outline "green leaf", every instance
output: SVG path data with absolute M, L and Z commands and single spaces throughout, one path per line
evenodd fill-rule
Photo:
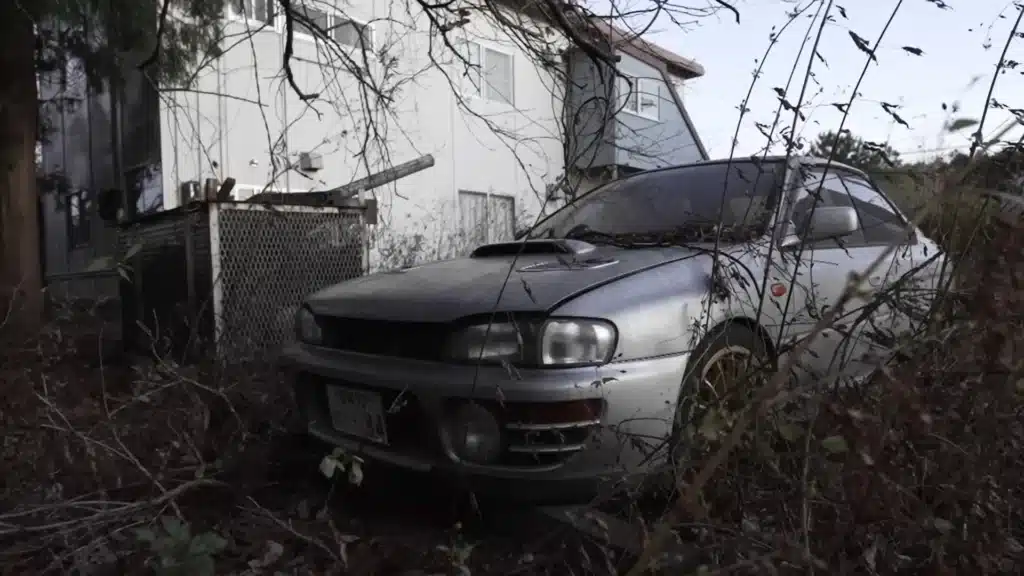
M 135 531 L 135 536 L 137 540 L 148 543 L 153 543 L 156 539 L 156 534 L 152 529 L 148 528 L 140 528 Z
M 214 559 L 210 556 L 193 557 L 188 563 L 188 572 L 196 576 L 215 576 L 215 564 Z
M 218 553 L 226 547 L 227 541 L 214 532 L 205 532 L 192 538 L 189 547 L 189 554 L 195 556 L 214 554 Z
M 801 427 L 791 423 L 781 423 L 777 428 L 779 435 L 788 442 L 794 442 L 802 436 L 803 431 Z
M 824 439 L 821 444 L 825 450 L 832 454 L 838 454 L 848 452 L 848 445 L 845 439 L 841 436 L 831 436 Z
M 168 536 L 172 539 L 183 543 L 190 540 L 190 530 L 188 525 L 184 523 L 178 518 L 174 516 L 162 516 L 161 523 Z
M 949 132 L 956 132 L 977 125 L 978 121 L 974 119 L 964 118 L 961 118 L 954 120 L 946 127 Z

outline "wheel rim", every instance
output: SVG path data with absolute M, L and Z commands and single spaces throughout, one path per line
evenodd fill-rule
M 750 368 L 753 355 L 749 349 L 741 346 L 728 346 L 715 352 L 703 366 L 698 383 L 700 389 L 695 391 L 698 402 L 705 407 L 714 404 L 728 403 L 742 392 L 751 379 Z
M 697 389 L 689 391 L 679 402 L 674 425 L 678 428 L 694 422 L 699 418 L 700 414 L 713 407 L 719 408 L 736 409 L 741 408 L 750 391 L 756 389 L 758 385 L 756 376 L 749 371 L 755 356 L 748 348 L 734 345 L 717 350 L 704 364 L 697 382 Z

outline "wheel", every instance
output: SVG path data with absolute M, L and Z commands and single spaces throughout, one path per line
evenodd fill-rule
M 727 323 L 713 329 L 692 352 L 685 377 L 680 389 L 669 446 L 669 463 L 674 471 L 679 462 L 685 460 L 687 431 L 690 427 L 697 428 L 708 409 L 716 408 L 736 413 L 751 399 L 756 390 L 766 382 L 766 377 L 774 363 L 765 340 L 752 329 L 740 324 Z

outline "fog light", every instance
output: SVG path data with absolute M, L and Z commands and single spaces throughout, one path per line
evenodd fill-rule
M 458 407 L 452 415 L 449 425 L 449 433 L 454 452 L 460 459 L 479 464 L 484 464 L 496 461 L 500 455 L 502 446 L 501 428 L 497 420 L 491 412 L 485 408 L 476 404 L 467 403 Z

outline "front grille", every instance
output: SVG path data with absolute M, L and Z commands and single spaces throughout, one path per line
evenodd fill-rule
M 330 317 L 319 317 L 326 347 L 353 352 L 390 357 L 434 361 L 441 361 L 443 354 L 444 346 L 449 334 L 449 325 L 439 323 L 414 323 Z
M 500 463 L 505 466 L 528 468 L 549 466 L 563 463 L 576 454 L 584 450 L 593 432 L 600 424 L 605 405 L 601 399 L 557 402 L 479 402 L 497 416 L 504 430 L 505 446 Z

